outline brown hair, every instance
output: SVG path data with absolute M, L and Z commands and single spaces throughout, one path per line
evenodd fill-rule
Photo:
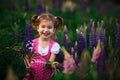
M 37 29 L 37 25 L 38 27 L 40 23 L 42 20 L 52 20 L 54 24 L 54 28 L 57 30 L 59 30 L 61 27 L 63 23 L 63 19 L 61 17 L 52 15 L 53 14 L 46 13 L 44 13 L 39 16 L 36 15 L 32 16 L 31 20 L 33 28 L 36 29 Z

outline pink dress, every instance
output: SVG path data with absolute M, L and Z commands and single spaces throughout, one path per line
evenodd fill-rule
M 26 77 L 28 78 L 23 80 L 49 80 L 52 73 L 53 73 L 54 69 L 55 68 L 44 69 L 46 62 L 46 60 L 49 60 L 51 53 L 50 51 L 55 42 L 56 41 L 51 40 L 49 45 L 48 54 L 43 56 L 38 53 L 38 39 L 34 39 L 33 42 L 33 46 L 34 44 L 33 48 L 33 52 L 37 55 L 39 55 L 33 59 L 32 60 L 30 64 L 31 64 L 31 71 L 28 77 Z

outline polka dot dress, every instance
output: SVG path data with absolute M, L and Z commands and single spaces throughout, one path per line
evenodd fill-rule
M 31 63 L 31 72 L 30 72 L 28 77 L 27 75 L 27 78 L 22 79 L 25 80 L 50 80 L 50 76 L 51 76 L 54 70 L 54 68 L 45 69 L 46 61 L 47 60 L 49 59 L 51 54 L 50 51 L 52 47 L 55 42 L 51 40 L 50 42 L 48 54 L 43 56 L 38 53 L 38 39 L 34 39 L 33 42 L 34 47 L 33 48 L 34 53 L 37 55 L 31 62 L 30 65 Z

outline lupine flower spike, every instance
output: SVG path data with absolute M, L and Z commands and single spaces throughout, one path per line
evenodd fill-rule
M 62 49 L 64 56 L 63 69 L 64 67 L 63 73 L 65 73 L 69 74 L 73 73 L 76 67 L 75 62 L 73 58 L 67 51 L 63 46 Z
M 89 39 L 89 48 L 92 49 L 93 49 L 94 46 L 96 46 L 96 37 L 95 32 L 93 28 L 94 26 L 94 22 L 92 20 L 89 25 L 90 34 Z
M 83 28 L 79 28 L 81 29 L 76 29 L 77 37 L 77 44 L 78 42 L 77 50 L 78 52 L 77 51 L 78 59 L 80 59 L 81 54 L 86 47 L 86 38 Z
M 99 39 L 96 47 L 95 49 L 94 47 L 94 49 L 91 61 L 94 63 L 97 63 L 97 58 L 98 60 L 101 50 L 101 43 Z
M 62 37 L 63 37 L 62 40 L 62 42 L 66 48 L 69 53 L 71 54 L 71 51 L 72 43 L 67 34 L 68 32 L 67 28 L 68 27 L 64 26 L 64 29 Z
M 88 76 L 89 75 L 87 75 L 89 70 L 90 64 L 90 54 L 88 50 L 87 50 L 83 51 L 83 53 L 81 54 L 81 58 L 79 63 L 78 64 L 77 71 L 77 75 L 79 79 L 79 80 L 82 79 L 83 79 Z

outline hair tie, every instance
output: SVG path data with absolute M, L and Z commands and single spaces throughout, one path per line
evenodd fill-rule
M 55 16 L 54 19 L 57 19 L 57 16 Z
M 38 16 L 37 19 L 40 19 L 40 16 Z

